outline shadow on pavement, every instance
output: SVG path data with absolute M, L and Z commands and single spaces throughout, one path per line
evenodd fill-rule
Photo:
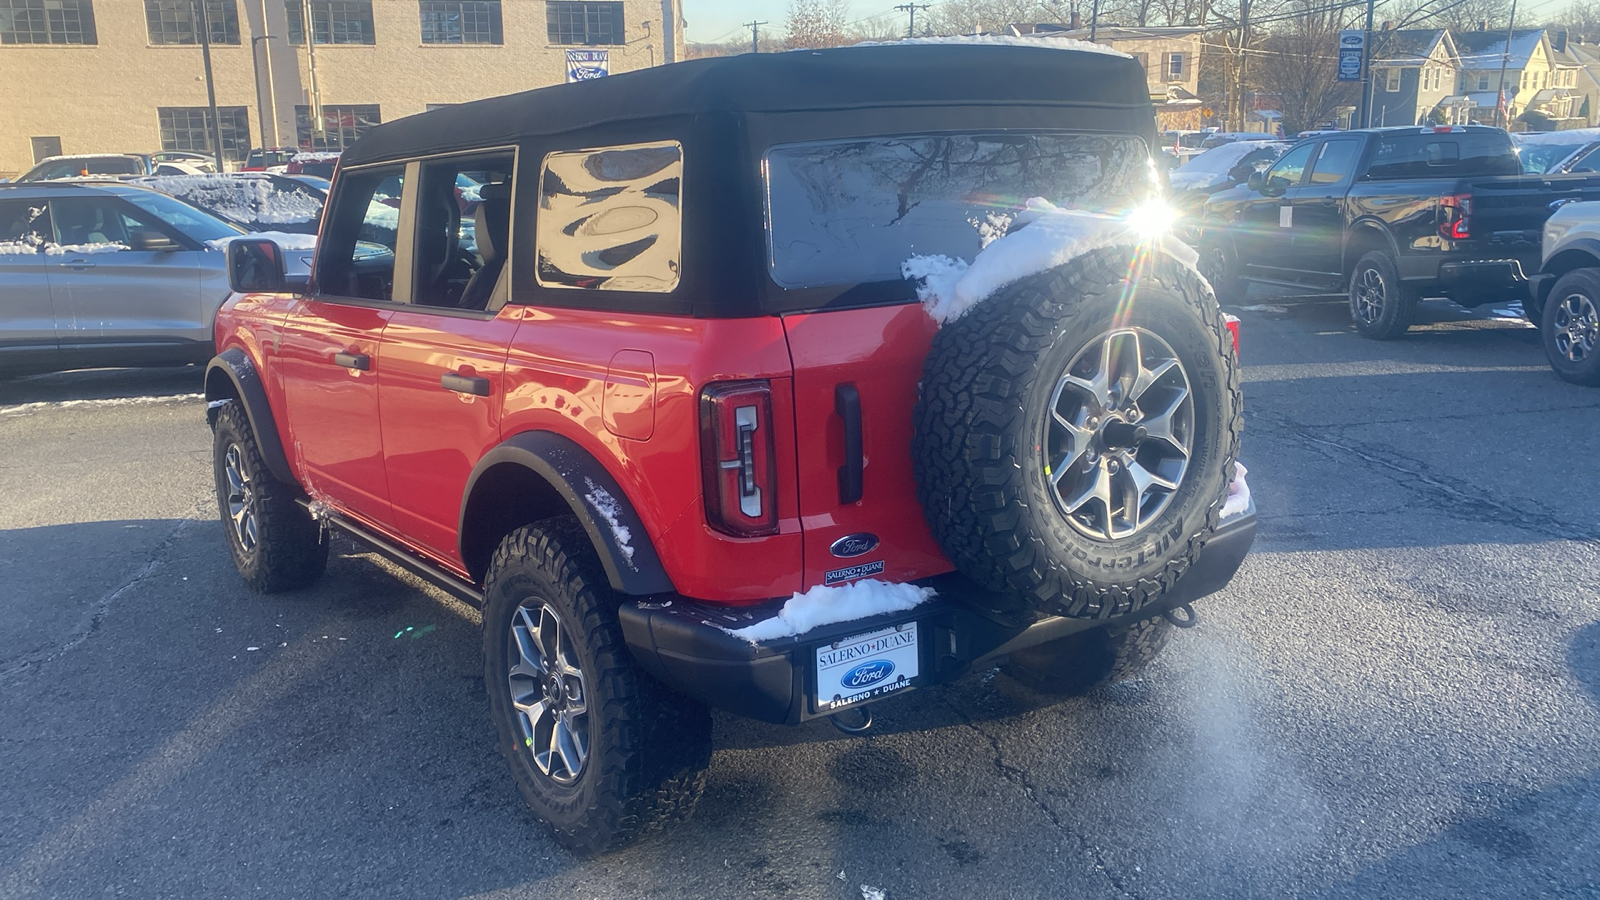
M 81 370 L 0 379 L 0 407 L 30 403 L 174 396 L 198 393 L 203 390 L 204 367 L 196 365 L 166 368 L 112 369 Z

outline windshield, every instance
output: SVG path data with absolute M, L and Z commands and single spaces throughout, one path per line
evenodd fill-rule
M 86 157 L 61 160 L 42 165 L 18 180 L 27 182 L 97 175 L 130 175 L 145 174 L 142 161 L 134 157 Z
M 1124 210 L 1148 196 L 1155 184 L 1148 149 L 1139 137 L 1121 135 L 1031 134 L 1008 133 L 898 136 L 775 146 L 766 154 L 770 266 L 773 279 L 788 288 L 901 280 L 901 264 L 912 255 L 944 254 L 971 260 L 988 238 L 1000 236 L 1029 198 L 1040 197 L 1061 206 L 1100 211 Z
M 1518 153 L 1523 173 L 1528 174 L 1542 174 L 1548 172 L 1569 156 L 1590 143 L 1592 139 L 1584 140 L 1580 139 L 1572 142 L 1545 141 L 1534 144 L 1525 144 L 1519 148 Z
M 244 230 L 179 200 L 153 191 L 131 191 L 123 197 L 138 208 L 158 217 L 196 241 L 205 242 L 235 236 Z

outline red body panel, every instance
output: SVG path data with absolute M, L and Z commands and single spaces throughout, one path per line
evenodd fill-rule
M 500 442 L 500 416 L 504 395 L 503 377 L 507 348 L 521 321 L 520 308 L 510 307 L 492 320 L 445 316 L 428 310 L 400 308 L 390 317 L 382 339 L 383 374 L 378 391 L 383 454 L 395 531 L 464 575 L 458 541 L 459 516 L 467 481 L 478 460 Z M 442 387 L 441 376 L 449 374 L 488 379 L 488 396 L 459 393 Z
M 565 309 L 527 308 L 507 359 L 503 437 L 534 430 L 548 430 L 573 439 L 600 461 L 626 490 L 678 592 L 714 602 L 752 602 L 789 594 L 800 588 L 802 564 L 788 353 L 781 324 L 776 318 L 704 319 Z M 701 484 L 698 394 L 709 381 L 772 378 L 779 473 L 779 535 L 757 539 L 737 539 L 713 532 L 707 525 Z M 653 410 L 648 441 L 622 436 L 607 428 L 608 402 L 623 415 L 610 414 L 620 432 L 642 434 L 635 407 L 647 392 Z M 645 354 L 651 358 L 651 375 L 643 373 Z M 633 390 L 622 391 L 618 383 L 633 383 Z M 610 397 L 607 391 L 608 372 L 613 373 Z
M 794 368 L 795 431 L 803 443 L 798 458 L 799 493 L 806 561 L 804 587 L 823 584 L 825 571 L 883 561 L 883 574 L 870 576 L 891 581 L 908 581 L 954 570 L 927 528 L 918 499 L 911 464 L 912 416 L 925 358 L 937 326 L 920 306 L 910 305 L 792 315 L 783 319 Z M 840 502 L 838 471 L 845 463 L 844 424 L 835 407 L 836 386 L 853 384 L 861 396 L 864 459 L 861 500 L 845 505 Z M 875 535 L 881 542 L 875 551 L 843 559 L 830 553 L 830 545 L 843 536 L 864 532 Z

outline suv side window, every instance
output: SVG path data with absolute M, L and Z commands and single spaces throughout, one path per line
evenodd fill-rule
M 121 245 L 117 249 L 128 249 L 132 233 L 138 231 L 153 231 L 164 234 L 166 230 L 122 202 L 113 198 L 68 198 L 51 201 L 53 223 L 56 243 L 65 246 Z
M 1287 152 L 1267 173 L 1267 184 L 1282 191 L 1298 184 L 1312 152 L 1318 146 L 1312 142 L 1294 148 Z
M 406 186 L 403 166 L 386 166 L 377 168 L 351 170 L 343 173 L 330 201 L 324 238 L 316 258 L 316 286 L 322 294 L 388 301 L 393 299 L 402 201 Z
M 481 310 L 498 309 L 505 301 L 504 275 L 509 254 L 510 219 L 514 154 L 509 152 L 425 161 L 421 165 L 417 191 L 415 240 L 413 246 L 413 304 L 428 306 Z
M 52 232 L 47 202 L 43 200 L 0 200 L 0 253 L 12 253 L 36 250 L 52 238 Z
M 667 142 L 550 153 L 545 157 L 540 175 L 539 208 L 536 229 L 538 284 L 548 287 L 670 293 L 679 282 L 682 230 L 680 205 L 683 164 L 681 143 Z
M 1359 142 L 1351 139 L 1338 139 L 1325 142 L 1315 162 L 1309 181 L 1312 184 L 1336 184 L 1348 178 L 1354 172 Z

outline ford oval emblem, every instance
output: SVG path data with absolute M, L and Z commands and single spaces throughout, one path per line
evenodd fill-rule
M 840 680 L 841 685 L 849 689 L 861 689 L 886 679 L 894 672 L 895 666 L 890 660 L 870 660 L 860 664 L 847 671 Z
M 830 545 L 830 552 L 837 558 L 850 558 L 860 556 L 872 551 L 879 546 L 879 540 L 876 535 L 869 533 L 855 533 L 839 538 Z

